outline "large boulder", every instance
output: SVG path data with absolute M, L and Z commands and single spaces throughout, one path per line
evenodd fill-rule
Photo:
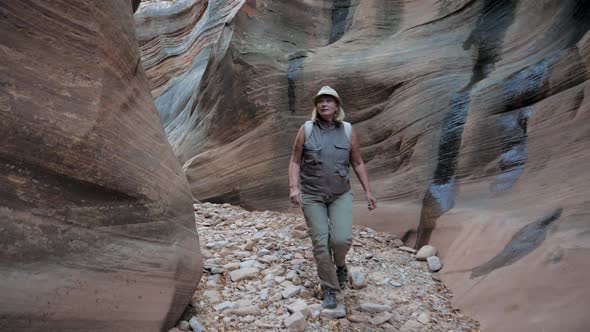
M 0 329 L 15 331 L 112 331 L 131 330 L 156 331 L 171 328 L 190 300 L 201 274 L 202 267 L 190 193 L 187 181 L 165 137 L 142 66 L 135 37 L 133 10 L 140 2 L 125 0 L 76 1 L 8 0 L 1 2 L 0 75 L 0 278 Z

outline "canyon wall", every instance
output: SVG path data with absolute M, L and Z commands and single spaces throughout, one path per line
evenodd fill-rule
M 0 331 L 152 331 L 167 330 L 176 322 L 193 295 L 202 270 L 191 195 L 186 178 L 165 137 L 142 66 L 135 36 L 133 12 L 140 1 L 118 0 L 84 1 L 62 0 L 55 1 L 9 0 L 0 2 L 0 58 L 0 218 Z
M 359 133 L 363 155 L 380 208 L 366 213 L 362 190 L 355 181 L 355 222 L 401 235 L 410 244 L 432 243 L 440 248 L 445 266 L 440 274 L 455 294 L 455 304 L 480 320 L 484 331 L 583 331 L 590 322 L 585 310 L 590 306 L 589 269 L 584 262 L 590 248 L 590 178 L 589 121 L 590 0 L 521 0 L 396 1 L 386 0 L 233 0 L 182 0 L 174 1 L 145 1 L 135 15 L 142 59 L 168 140 L 188 177 L 193 195 L 200 200 L 238 204 L 249 209 L 297 210 L 289 205 L 287 168 L 295 133 L 312 112 L 311 98 L 322 85 L 331 85 L 342 95 L 347 118 Z

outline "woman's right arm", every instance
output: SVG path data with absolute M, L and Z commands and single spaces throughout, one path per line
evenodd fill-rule
M 299 206 L 302 204 L 301 199 L 301 193 L 299 185 L 300 169 L 302 156 L 303 152 L 304 138 L 303 127 L 301 127 L 298 132 L 294 143 L 293 148 L 291 159 L 289 165 L 290 198 L 291 202 Z

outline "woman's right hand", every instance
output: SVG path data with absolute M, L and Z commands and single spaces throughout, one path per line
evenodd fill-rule
M 301 206 L 302 202 L 300 189 L 298 188 L 291 188 L 290 191 L 290 199 L 292 203 L 298 206 Z

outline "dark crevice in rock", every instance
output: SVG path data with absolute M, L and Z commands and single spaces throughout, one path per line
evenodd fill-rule
M 585 90 L 583 89 L 581 89 L 578 93 L 575 98 L 575 106 L 573 107 L 574 113 L 575 111 L 574 117 L 579 112 L 585 98 Z
M 569 77 L 568 80 L 559 85 L 550 86 L 549 82 L 552 66 L 564 57 L 568 56 L 568 50 L 560 50 L 548 56 L 544 59 L 509 76 L 503 83 L 504 97 L 504 108 L 494 114 L 498 114 L 510 112 L 523 108 L 531 106 L 543 100 L 560 93 L 584 82 L 587 78 L 587 74 L 585 70 L 581 69 L 576 76 Z
M 532 107 L 528 107 L 515 112 L 502 114 L 500 120 L 502 131 L 502 141 L 504 146 L 501 149 L 502 153 L 498 165 L 498 173 L 495 178 L 494 182 L 490 186 L 490 191 L 495 192 L 500 192 L 510 189 L 524 171 L 524 166 L 528 157 L 528 140 L 527 129 L 528 119 L 532 113 Z
M 220 195 L 203 199 L 201 201 L 206 202 L 218 204 L 228 203 L 234 205 L 240 205 L 241 203 L 241 195 L 239 190 L 238 189 L 234 189 L 234 190 L 224 193 Z
M 351 4 L 351 0 L 334 0 L 331 17 L 332 24 L 332 28 L 329 41 L 329 44 L 333 43 L 340 39 L 344 34 L 348 28 L 350 23 L 348 17 L 350 13 Z
M 296 88 L 295 77 L 297 72 L 303 69 L 304 60 L 307 56 L 305 51 L 297 51 L 289 56 L 289 62 L 287 75 L 288 83 L 288 95 L 289 109 L 291 114 L 295 114 L 295 108 L 296 96 L 295 92 Z
M 587 33 L 590 28 L 590 0 L 576 0 L 573 8 L 572 19 L 572 23 L 573 31 L 569 38 L 568 47 L 572 47 L 576 45 L 581 38 Z
M 438 161 L 433 179 L 426 192 L 424 197 L 417 238 L 415 246 L 420 247 L 428 243 L 437 219 L 454 206 L 454 199 L 457 189 L 456 177 L 455 177 L 464 126 L 469 111 L 470 93 L 473 86 L 488 76 L 494 69 L 494 65 L 498 61 L 503 39 L 506 31 L 513 21 L 516 1 L 506 0 L 486 0 L 475 28 L 462 46 L 465 50 L 475 47 L 476 60 L 472 69 L 472 76 L 470 82 L 459 91 L 453 94 L 450 101 L 450 109 L 443 119 L 439 144 Z
M 474 29 L 463 45 L 463 49 L 467 50 L 475 46 L 476 60 L 472 70 L 473 74 L 470 82 L 462 91 L 468 91 L 478 82 L 486 78 L 493 69 L 496 62 L 500 59 L 499 52 L 501 51 L 503 39 L 508 27 L 512 24 L 517 1 L 509 0 L 486 0 L 484 4 L 483 11 Z
M 511 75 L 505 80 L 503 85 L 504 95 L 504 108 L 503 112 L 509 112 L 532 105 L 549 96 L 549 88 L 548 79 L 551 67 L 562 55 L 564 51 L 560 51 L 551 55 L 535 64 L 525 68 Z M 556 94 L 558 91 L 554 91 Z
M 580 75 L 580 78 L 570 80 L 565 84 L 550 89 L 549 79 L 551 68 L 567 51 L 559 51 L 533 65 L 523 69 L 512 75 L 505 81 L 503 86 L 505 107 L 501 113 L 494 113 L 493 115 L 499 114 L 500 123 L 502 130 L 502 151 L 498 164 L 498 173 L 490 187 L 490 192 L 500 192 L 511 188 L 523 172 L 525 163 L 528 157 L 528 142 L 527 127 L 528 119 L 534 110 L 532 106 L 542 100 L 566 90 L 574 86 L 584 79 L 585 75 Z M 583 100 L 584 95 L 583 90 L 576 96 L 576 110 Z
M 550 213 L 539 220 L 525 226 L 515 234 L 501 252 L 485 263 L 474 268 L 471 274 L 471 279 L 486 275 L 495 270 L 513 264 L 530 253 L 542 243 L 546 236 L 548 228 L 559 219 L 562 213 L 562 208 L 556 208 Z
M 449 112 L 445 116 L 443 120 L 438 156 L 438 162 L 433 179 L 424 196 L 416 245 L 416 247 L 421 247 L 429 242 L 431 234 L 435 227 L 435 222 L 440 216 L 453 207 L 457 184 L 456 185 L 455 171 L 457 164 L 462 135 L 468 109 L 469 101 L 469 92 L 456 92 L 451 97 L 451 107 Z
M 467 114 L 469 110 L 469 92 L 458 92 L 451 95 L 450 109 L 443 119 L 438 154 L 439 155 L 437 167 L 434 173 L 433 183 L 442 185 L 453 181 L 458 158 L 462 135 Z
M 416 241 L 417 236 L 417 232 L 416 229 L 409 229 L 405 231 L 405 232 L 401 237 L 402 242 L 407 243 L 411 242 Z
M 587 33 L 590 28 L 590 0 L 579 0 L 572 4 L 571 16 L 563 18 L 567 20 L 570 27 L 569 31 L 564 31 L 564 36 L 568 41 L 564 50 L 557 51 L 551 54 L 540 61 L 513 74 L 504 82 L 505 107 L 501 112 L 509 112 L 530 106 L 542 100 L 566 90 L 580 83 L 586 79 L 585 73 L 572 77 L 563 84 L 551 88 L 548 81 L 552 66 L 562 58 L 568 56 L 568 49 L 574 49 L 581 38 Z
M 141 0 L 131 0 L 132 4 L 132 9 L 134 13 L 136 12 L 139 7 L 139 6 L 141 2 Z

